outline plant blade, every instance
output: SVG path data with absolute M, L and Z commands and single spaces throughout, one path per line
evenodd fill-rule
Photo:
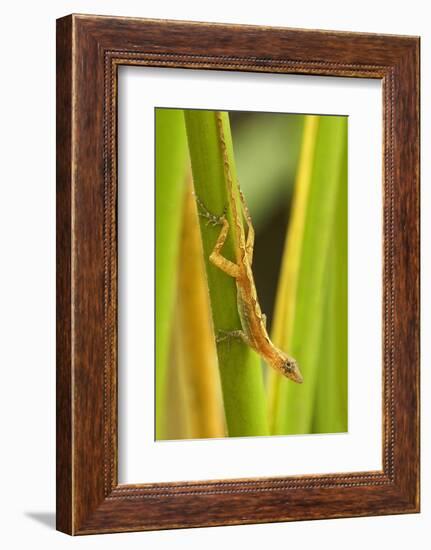
M 309 171 L 299 179 L 295 194 L 306 194 L 308 198 L 302 209 L 302 228 L 300 232 L 300 240 L 294 243 L 297 248 L 295 255 L 297 263 L 291 267 L 295 272 L 296 284 L 290 295 L 280 290 L 282 300 L 287 300 L 287 304 L 280 306 L 280 320 L 277 319 L 278 330 L 274 336 L 278 344 L 298 361 L 305 381 L 300 387 L 280 378 L 272 392 L 273 432 L 279 434 L 302 434 L 311 432 L 317 391 L 318 376 L 325 376 L 325 366 L 322 362 L 321 351 L 321 338 L 323 327 L 326 322 L 325 316 L 327 269 L 331 241 L 336 214 L 339 189 L 342 184 L 344 159 L 347 154 L 347 119 L 343 117 L 333 117 L 323 116 L 318 119 L 312 145 L 309 149 Z M 304 146 L 313 131 L 309 121 L 305 127 Z M 290 225 L 289 231 L 294 230 L 294 225 Z M 304 186 L 309 189 L 304 193 Z

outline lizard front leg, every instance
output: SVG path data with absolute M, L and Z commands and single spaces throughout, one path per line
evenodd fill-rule
M 246 334 L 243 330 L 234 330 L 230 331 L 218 330 L 216 338 L 216 343 L 218 344 L 224 341 L 234 339 L 238 339 L 245 343 L 246 345 L 250 346 L 250 342 Z

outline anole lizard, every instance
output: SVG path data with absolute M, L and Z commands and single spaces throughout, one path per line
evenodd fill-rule
M 230 226 L 225 214 L 218 216 L 211 214 L 204 206 L 200 200 L 196 197 L 201 210 L 199 214 L 207 219 L 210 224 L 222 226 L 221 230 L 209 259 L 211 263 L 235 279 L 237 290 L 237 303 L 242 329 L 229 332 L 220 331 L 217 338 L 218 343 L 230 337 L 239 338 L 260 355 L 266 363 L 288 378 L 298 383 L 302 383 L 303 379 L 296 361 L 274 345 L 270 339 L 266 329 L 266 318 L 261 310 L 257 295 L 252 269 L 254 242 L 254 230 L 248 208 L 243 195 L 239 188 L 239 194 L 244 215 L 248 229 L 246 237 L 238 209 L 237 205 L 224 135 L 221 113 L 216 111 L 216 118 L 220 145 L 223 159 L 225 176 L 227 183 L 233 221 L 236 230 L 235 249 L 236 263 L 222 256 L 221 251 L 226 240 Z

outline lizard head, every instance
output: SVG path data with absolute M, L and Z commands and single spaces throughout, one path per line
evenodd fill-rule
M 296 360 L 288 356 L 284 352 L 280 352 L 279 362 L 278 363 L 278 367 L 282 374 L 293 381 L 300 384 L 303 382 L 303 378 L 297 363 Z

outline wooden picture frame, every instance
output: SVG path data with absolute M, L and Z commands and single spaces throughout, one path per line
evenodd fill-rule
M 107 17 L 72 15 L 57 20 L 57 529 L 69 534 L 81 534 L 404 513 L 419 512 L 419 38 L 413 37 Z M 117 67 L 127 65 L 333 76 L 381 79 L 383 86 L 383 210 L 383 412 L 382 471 L 288 477 L 131 485 L 119 485 L 117 471 L 117 243 L 116 238 L 117 154 Z

